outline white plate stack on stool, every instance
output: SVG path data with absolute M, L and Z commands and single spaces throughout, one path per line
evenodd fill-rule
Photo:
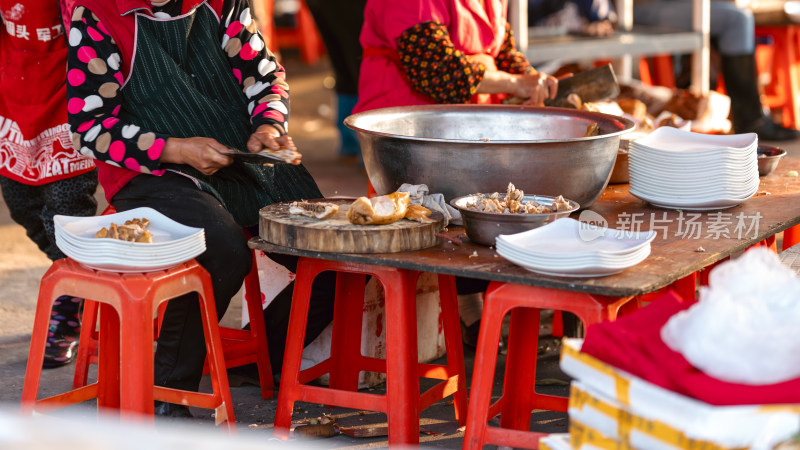
M 729 208 L 737 205 L 750 198 L 757 192 L 759 185 L 757 143 L 757 135 L 753 133 L 733 135 L 709 135 L 680 130 L 669 127 L 660 127 L 644 138 L 631 142 L 629 152 L 630 193 L 656 206 L 670 209 L 693 210 L 699 211 Z
M 599 227 L 568 218 L 562 218 L 539 228 L 511 235 L 499 235 L 496 240 L 496 252 L 506 259 L 528 270 L 547 275 L 577 277 L 595 277 L 611 275 L 620 272 L 645 260 L 650 253 L 650 242 L 657 236 L 654 231 L 638 232 L 610 229 Z
M 88 217 L 75 217 L 58 215 L 54 216 L 56 243 L 64 254 L 90 268 L 129 273 L 154 271 L 168 268 L 192 259 L 206 251 L 204 229 L 185 226 L 165 216 L 154 209 L 144 207 L 114 214 Z M 152 235 L 152 243 L 129 242 L 117 239 L 103 238 L 96 238 L 95 233 L 104 227 L 108 229 L 112 222 L 120 226 L 128 220 L 147 218 L 150 222 L 148 229 Z

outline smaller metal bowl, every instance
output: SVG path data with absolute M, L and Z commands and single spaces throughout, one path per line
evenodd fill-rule
M 788 153 L 779 147 L 765 146 L 758 146 L 757 150 L 758 156 L 758 166 L 759 176 L 765 176 L 770 174 L 777 167 L 779 160 Z
M 578 203 L 567 199 L 570 205 L 568 210 L 545 214 L 529 214 L 495 213 L 482 212 L 467 208 L 467 205 L 483 198 L 487 198 L 492 194 L 472 194 L 453 199 L 449 203 L 461 213 L 464 226 L 467 235 L 470 240 L 478 244 L 489 246 L 495 245 L 495 238 L 502 234 L 514 234 L 543 226 L 560 218 L 568 216 L 580 208 Z M 547 206 L 552 204 L 554 197 L 533 195 L 524 195 L 523 202 L 532 200 Z

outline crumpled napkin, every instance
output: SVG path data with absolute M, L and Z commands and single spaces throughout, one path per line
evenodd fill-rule
M 440 193 L 430 194 L 428 186 L 424 184 L 415 185 L 404 183 L 399 187 L 398 192 L 408 192 L 410 197 L 410 203 L 420 205 L 433 211 L 437 211 L 443 214 L 444 218 L 444 226 L 448 226 L 448 224 L 461 225 L 462 221 L 460 212 L 445 202 L 444 195 Z

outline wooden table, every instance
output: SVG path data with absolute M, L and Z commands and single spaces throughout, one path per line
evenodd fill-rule
M 674 211 L 651 206 L 628 193 L 628 184 L 610 185 L 591 209 L 607 220 L 610 227 L 623 228 L 623 222 L 644 220 L 639 231 L 655 229 L 659 234 L 653 242 L 651 255 L 643 262 L 616 275 L 599 278 L 571 278 L 547 276 L 530 272 L 500 257 L 493 248 L 474 244 L 469 241 L 460 227 L 450 227 L 445 235 L 462 240 L 462 244 L 445 243 L 428 249 L 409 252 L 377 254 L 342 254 L 314 252 L 276 246 L 257 238 L 250 239 L 250 247 L 268 253 L 272 252 L 332 260 L 385 266 L 566 290 L 618 297 L 637 295 L 653 292 L 671 283 L 750 247 L 800 222 L 800 178 L 784 176 L 790 170 L 800 171 L 800 159 L 785 157 L 771 175 L 762 178 L 758 193 L 741 205 L 729 209 L 707 212 Z M 739 238 L 733 230 L 739 216 L 749 224 L 758 218 L 757 230 Z M 682 235 L 688 225 L 699 227 L 701 234 L 699 240 Z M 715 234 L 726 218 L 734 222 L 727 227 L 729 237 Z
M 607 220 L 609 227 L 639 231 L 653 229 L 659 233 L 651 245 L 652 252 L 645 261 L 616 275 L 597 278 L 572 278 L 548 276 L 530 272 L 503 259 L 491 248 L 470 243 L 461 227 L 451 227 L 445 234 L 461 243 L 446 242 L 426 250 L 398 253 L 374 254 L 343 254 L 314 252 L 276 246 L 257 238 L 249 240 L 250 247 L 269 253 L 273 252 L 323 260 L 330 260 L 476 278 L 492 281 L 486 297 L 474 369 L 465 443 L 466 448 L 478 448 L 485 442 L 508 446 L 527 446 L 536 437 L 527 432 L 532 408 L 566 411 L 566 398 L 537 394 L 533 389 L 536 370 L 535 343 L 538 339 L 538 329 L 539 309 L 555 309 L 576 312 L 585 324 L 614 319 L 620 307 L 640 295 L 657 291 L 681 279 L 690 278 L 689 294 L 694 295 L 694 274 L 800 223 L 800 178 L 786 175 L 789 170 L 800 171 L 800 158 L 783 158 L 774 174 L 763 178 L 757 194 L 742 204 L 729 209 L 705 212 L 678 211 L 655 208 L 629 194 L 627 184 L 609 186 L 590 210 Z M 490 400 L 500 322 L 507 311 L 511 311 L 511 323 L 506 361 L 504 395 L 492 406 Z M 494 416 L 501 411 L 501 428 L 485 427 L 486 420 Z M 506 311 L 491 311 L 499 304 L 509 304 Z M 413 379 L 414 373 L 410 370 L 403 375 Z M 405 443 L 413 443 L 413 437 L 406 436 Z

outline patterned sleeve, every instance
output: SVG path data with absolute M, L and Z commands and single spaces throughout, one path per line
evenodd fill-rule
M 288 133 L 289 103 L 289 87 L 285 80 L 285 71 L 274 55 L 266 46 L 253 17 L 247 0 L 227 0 L 223 7 L 221 25 L 221 40 L 223 49 L 226 53 L 234 74 L 243 90 L 248 102 L 248 108 L 254 130 L 264 124 L 272 124 L 283 134 Z
M 397 41 L 399 60 L 407 78 L 415 89 L 431 97 L 438 103 L 468 103 L 483 78 L 485 66 L 479 63 L 471 63 L 461 51 L 455 49 L 446 27 L 438 22 L 424 22 L 410 28 L 401 34 Z
M 519 74 L 536 73 L 535 69 L 531 66 L 526 57 L 520 52 L 517 49 L 511 28 L 508 22 L 506 24 L 506 31 L 504 41 L 500 50 L 495 60 L 498 70 L 514 74 Z
M 122 103 L 121 86 L 124 80 L 121 70 L 121 54 L 109 32 L 97 18 L 86 7 L 77 7 L 73 13 L 68 38 L 68 68 L 67 81 L 68 119 L 72 131 L 73 145 L 84 155 L 114 165 L 140 172 L 161 175 L 164 171 L 160 166 L 159 159 L 168 136 L 140 128 L 136 125 L 125 123 L 118 118 Z

